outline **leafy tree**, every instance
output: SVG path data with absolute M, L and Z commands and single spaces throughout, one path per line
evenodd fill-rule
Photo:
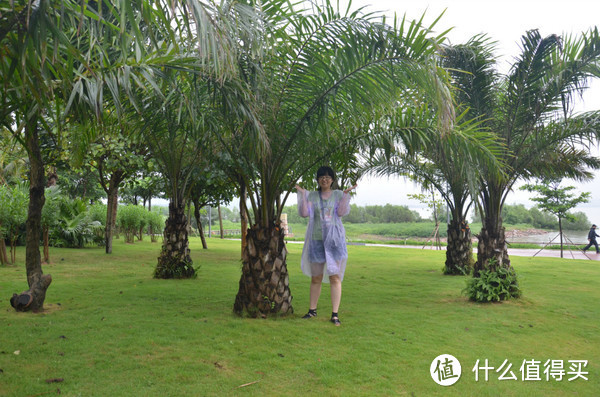
M 208 249 L 203 229 L 200 209 L 206 206 L 217 207 L 218 217 L 220 221 L 221 232 L 223 232 L 222 224 L 221 207 L 222 203 L 227 204 L 232 200 L 236 192 L 234 185 L 223 170 L 231 160 L 227 155 L 214 153 L 211 155 L 212 159 L 211 163 L 198 168 L 193 177 L 193 186 L 190 192 L 191 201 L 194 205 L 194 215 L 204 249 Z
M 136 126 L 125 122 L 121 119 L 116 119 L 112 117 L 106 117 L 99 131 L 94 131 L 91 135 L 97 137 L 93 143 L 86 145 L 87 152 L 93 166 L 97 169 L 100 183 L 107 196 L 107 209 L 105 227 L 105 250 L 107 254 L 112 253 L 112 242 L 117 220 L 119 190 L 128 177 L 132 177 L 146 165 L 146 158 L 147 146 L 135 137 Z
M 550 214 L 545 212 L 541 212 L 539 208 L 534 206 L 529 210 L 529 214 L 532 220 L 532 225 L 537 228 L 548 229 L 552 229 L 558 226 L 556 218 Z M 506 209 L 512 207 L 509 205 L 504 205 L 503 211 Z M 520 221 L 519 223 L 524 223 Z
M 78 167 L 72 161 L 68 162 L 59 162 L 56 166 L 56 172 L 58 177 L 57 184 L 60 187 L 61 193 L 73 198 L 81 198 L 91 203 L 100 201 L 106 195 L 99 182 L 98 171 L 89 164 L 85 163 Z
M 555 215 L 558 219 L 561 250 L 561 259 L 563 256 L 563 220 L 575 220 L 574 216 L 568 212 L 579 204 L 588 202 L 590 197 L 590 192 L 584 192 L 576 196 L 570 192 L 576 188 L 572 186 L 560 187 L 561 180 L 544 179 L 537 184 L 530 184 L 524 185 L 521 189 L 539 194 L 530 200 L 537 202 L 541 210 Z
M 9 202 L 10 198 L 8 185 L 0 184 L 0 265 L 5 265 L 9 263 L 9 261 L 6 250 L 6 243 L 7 231 L 5 226 L 2 224 L 6 222 L 9 216 Z
M 185 210 L 197 177 L 197 173 L 209 162 L 212 151 L 211 131 L 217 127 L 215 108 L 211 99 L 213 94 L 208 87 L 208 82 L 199 80 L 196 75 L 190 74 L 172 73 L 163 82 L 163 91 L 168 99 L 149 102 L 147 118 L 151 128 L 145 130 L 151 153 L 166 181 L 165 186 L 166 194 L 169 198 L 169 216 L 166 221 L 162 250 L 155 271 L 155 278 L 190 278 L 196 275 L 189 249 L 188 222 Z
M 11 259 L 11 263 L 15 265 L 16 257 L 16 246 L 18 238 L 21 233 L 22 226 L 25 224 L 27 217 L 27 189 L 25 184 L 21 184 L 12 188 L 10 192 L 10 200 L 8 204 L 8 213 L 9 217 L 1 224 L 4 224 L 7 231 L 8 238 L 10 242 Z
M 0 185 L 14 185 L 26 180 L 27 164 L 27 156 L 23 149 L 7 130 L 0 126 Z
M 366 214 L 365 207 L 360 207 L 355 204 L 351 204 L 349 214 L 345 218 L 345 223 L 366 223 Z M 297 215 L 293 218 L 294 220 L 293 222 L 288 214 L 288 221 L 291 223 L 299 223 L 295 221 L 298 218 L 303 220 L 303 224 L 307 222 L 307 218 L 301 218 Z M 297 214 L 297 204 L 294 208 Z
M 15 265 L 16 257 L 16 245 L 23 226 L 27 218 L 27 186 L 24 183 L 11 187 L 4 185 L 0 185 L 0 236 L 2 239 L 7 238 L 10 244 L 10 263 Z
M 134 175 L 125 186 L 121 195 L 122 201 L 136 205 L 141 203 L 145 208 L 148 203 L 148 211 L 152 208 L 151 204 L 152 198 L 163 196 L 164 186 L 164 177 L 158 173 L 152 170 L 157 168 L 150 160 L 143 171 L 139 174 Z
M 533 224 L 533 217 L 529 210 L 522 204 L 518 204 L 514 205 L 507 205 L 503 206 L 502 215 L 503 222 L 514 225 L 522 223 L 527 224 Z
M 568 230 L 587 230 L 591 224 L 587 217 L 587 215 L 583 212 L 576 212 L 572 213 L 573 219 L 567 219 L 563 227 Z

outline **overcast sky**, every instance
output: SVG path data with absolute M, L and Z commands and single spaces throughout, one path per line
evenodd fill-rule
M 600 0 L 522 0 L 518 1 L 508 0 L 449 0 L 413 1 L 399 0 L 353 0 L 353 8 L 367 5 L 369 10 L 382 12 L 393 18 L 394 13 L 400 16 L 406 14 L 409 19 L 417 19 L 426 11 L 425 24 L 430 23 L 446 10 L 436 27 L 439 33 L 452 27 L 448 37 L 453 44 L 466 42 L 472 36 L 481 33 L 485 33 L 498 42 L 496 54 L 500 57 L 499 70 L 506 73 L 511 60 L 518 55 L 520 38 L 527 30 L 538 29 L 542 35 L 557 34 L 579 34 L 600 23 Z M 387 203 L 394 204 L 407 205 L 412 208 L 420 205 L 417 201 L 407 199 L 406 194 L 420 191 L 411 181 L 405 182 L 401 179 L 369 178 L 360 181 L 354 201 L 358 205 L 382 205 Z M 562 184 L 574 186 L 581 192 L 587 191 L 593 193 L 590 203 L 579 206 L 575 210 L 585 212 L 591 222 L 600 223 L 600 183 L 597 177 L 594 182 L 582 184 L 572 181 L 566 181 Z M 595 82 L 576 106 L 575 111 L 583 111 L 600 109 L 600 82 Z M 532 206 L 529 193 L 517 190 L 510 195 L 507 201 L 511 204 L 522 203 L 528 208 Z M 340 6 L 345 6 L 349 1 L 340 0 Z M 595 154 L 600 156 L 600 152 L 596 147 Z

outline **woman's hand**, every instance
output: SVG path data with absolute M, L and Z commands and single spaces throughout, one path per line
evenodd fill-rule
M 348 193 L 357 187 L 357 184 L 355 184 L 355 185 L 343 191 L 343 193 Z
M 301 187 L 297 184 L 296 183 L 295 187 L 298 193 L 303 193 L 303 192 L 307 190 Z

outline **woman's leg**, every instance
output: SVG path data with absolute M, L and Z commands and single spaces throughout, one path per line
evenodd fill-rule
M 323 275 L 311 276 L 310 293 L 310 310 L 316 310 L 321 291 Z
M 337 275 L 329 276 L 331 287 L 331 291 L 332 313 L 338 313 L 339 305 L 340 307 L 342 288 L 341 278 Z

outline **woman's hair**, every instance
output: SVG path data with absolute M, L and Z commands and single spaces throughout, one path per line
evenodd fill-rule
M 327 166 L 322 166 L 317 170 L 316 177 L 317 181 L 321 176 L 330 176 L 332 179 L 332 190 L 336 184 L 336 178 L 335 173 L 331 167 Z M 318 190 L 321 190 L 321 187 L 319 185 Z

